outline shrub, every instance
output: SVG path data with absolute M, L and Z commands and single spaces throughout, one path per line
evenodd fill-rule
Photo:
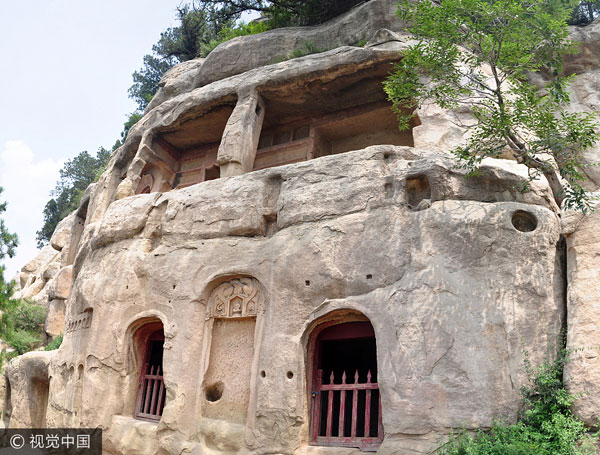
M 285 56 L 279 56 L 274 59 L 274 63 L 280 63 L 289 60 L 302 57 L 327 51 L 329 49 L 322 49 L 317 46 L 314 42 L 309 41 L 305 41 L 301 47 L 295 49 L 292 53 Z
M 44 330 L 43 328 L 47 312 L 45 308 L 37 304 L 21 300 L 12 300 L 6 305 L 0 321 L 0 337 L 20 355 L 33 349 L 42 343 Z
M 46 351 L 50 351 L 58 349 L 62 343 L 63 339 L 63 335 L 59 335 L 50 342 L 45 348 Z
M 436 452 L 441 455 L 579 455 L 593 453 L 591 442 L 592 438 L 587 435 L 584 423 L 571 413 L 570 407 L 576 397 L 565 390 L 562 378 L 563 368 L 568 356 L 568 351 L 562 350 L 555 360 L 545 362 L 538 368 L 532 367 L 527 356 L 525 362 L 530 384 L 521 390 L 524 406 L 518 422 L 513 425 L 498 421 L 488 432 L 480 431 L 474 436 L 468 434 L 464 431 L 455 436 Z

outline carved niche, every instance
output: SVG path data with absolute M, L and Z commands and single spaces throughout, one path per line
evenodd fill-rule
M 149 173 L 145 173 L 142 177 L 136 191 L 136 194 L 149 193 L 151 193 L 154 185 L 154 177 Z
M 236 318 L 255 317 L 260 313 L 264 311 L 264 304 L 262 292 L 258 280 L 250 277 L 238 277 L 222 283 L 213 290 L 210 297 L 208 311 L 208 316 L 216 318 Z
M 66 323 L 66 333 L 76 332 L 80 330 L 89 329 L 91 325 L 93 312 L 91 309 L 89 309 L 80 314 Z

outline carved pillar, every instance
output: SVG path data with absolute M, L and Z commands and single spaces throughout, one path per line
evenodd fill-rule
M 252 92 L 240 96 L 235 108 L 228 120 L 218 151 L 217 161 L 220 166 L 220 176 L 225 177 L 243 174 L 252 170 L 264 118 L 265 110 L 264 103 L 255 88 Z

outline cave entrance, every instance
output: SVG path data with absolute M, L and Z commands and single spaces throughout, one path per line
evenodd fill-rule
M 367 451 L 376 451 L 383 439 L 381 403 L 377 374 L 376 340 L 372 324 L 368 322 L 349 322 L 328 327 L 319 332 L 315 341 L 313 357 L 314 361 L 311 396 L 312 406 L 312 420 L 311 441 L 313 445 L 354 447 Z

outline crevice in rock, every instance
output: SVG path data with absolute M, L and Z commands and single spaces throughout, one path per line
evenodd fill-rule
M 266 182 L 268 187 L 264 194 L 263 205 L 264 208 L 263 217 L 265 225 L 264 236 L 269 237 L 273 236 L 278 230 L 278 205 L 282 184 L 284 180 L 280 173 L 274 173 L 268 177 Z
M 568 297 L 567 293 L 568 289 L 567 250 L 567 245 L 566 238 L 561 234 L 556 245 L 557 253 L 557 260 L 559 264 L 562 281 L 562 304 L 563 308 L 562 315 L 562 322 L 561 333 L 564 334 L 561 341 L 561 349 L 566 346 L 567 325 L 568 309 Z

